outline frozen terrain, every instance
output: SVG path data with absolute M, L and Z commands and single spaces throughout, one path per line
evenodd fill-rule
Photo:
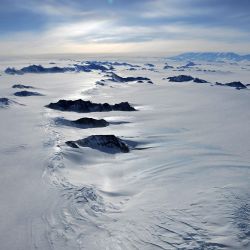
M 250 86 L 250 61 L 229 62 L 177 61 L 159 57 L 115 58 L 81 58 L 28 59 L 2 60 L 0 64 L 0 169 L 0 249 L 21 250 L 57 250 L 144 249 L 250 249 Z M 49 109 L 47 105 L 63 100 L 77 100 L 79 99 L 93 103 L 113 105 L 127 101 L 136 111 L 99 110 L 89 109 L 86 113 L 79 112 L 79 105 L 72 106 L 70 110 Z M 190 76 L 189 81 L 171 82 L 168 77 Z M 238 90 L 231 82 L 240 82 L 247 88 Z M 6 68 L 15 69 L 18 73 L 5 73 Z M 28 67 L 31 65 L 41 65 L 41 67 Z M 192 79 L 204 80 L 195 83 Z M 43 72 L 33 72 L 38 69 Z

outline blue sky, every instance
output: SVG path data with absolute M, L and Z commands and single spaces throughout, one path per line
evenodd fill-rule
M 250 0 L 143 0 L 38 0 L 0 0 L 0 54 L 31 54 L 54 53 L 104 53 L 141 52 L 164 53 L 190 51 L 232 51 L 245 53 L 250 52 Z

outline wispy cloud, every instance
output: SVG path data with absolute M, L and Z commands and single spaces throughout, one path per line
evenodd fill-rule
M 244 8 L 238 7 L 234 2 L 222 0 L 218 5 L 212 0 L 199 1 L 195 0 L 161 0 L 129 1 L 114 1 L 112 5 L 103 0 L 85 1 L 50 0 L 38 1 L 25 0 L 26 4 L 20 1 L 13 1 L 13 5 L 5 4 L 5 18 L 14 18 L 13 12 L 26 14 L 39 16 L 41 23 L 37 28 L 27 24 L 27 29 L 17 30 L 10 32 L 5 30 L 1 33 L 0 50 L 1 55 L 6 52 L 21 53 L 19 49 L 21 45 L 23 53 L 102 52 L 109 52 L 146 51 L 159 52 L 195 50 L 232 50 L 245 52 L 249 50 L 250 31 L 244 27 L 249 19 Z M 218 18 L 222 10 L 227 11 L 229 18 Z M 227 1 L 231 6 L 226 5 Z

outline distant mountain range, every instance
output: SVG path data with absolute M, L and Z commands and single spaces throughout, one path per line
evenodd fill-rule
M 233 61 L 237 62 L 245 60 L 248 61 L 250 61 L 250 54 L 245 55 L 241 55 L 231 52 L 224 53 L 216 52 L 202 52 L 198 53 L 194 52 L 188 52 L 190 53 L 185 53 L 175 56 L 167 58 L 169 59 L 181 61 L 205 61 Z

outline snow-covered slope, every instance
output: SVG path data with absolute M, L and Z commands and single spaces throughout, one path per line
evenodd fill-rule
M 214 84 L 240 81 L 246 85 L 249 81 L 250 66 L 243 62 L 237 64 L 223 63 L 204 63 L 185 69 L 179 74 L 181 63 L 167 61 L 163 58 L 126 58 L 96 58 L 92 60 L 108 62 L 114 67 L 113 71 L 123 78 L 140 76 L 151 79 L 154 84 L 122 83 L 106 80 L 100 85 L 95 83 L 107 77 L 106 72 L 95 71 L 36 74 L 10 75 L 3 73 L 7 67 L 23 68 L 31 64 L 39 64 L 48 67 L 50 61 L 2 62 L 0 66 L 0 97 L 3 103 L 0 107 L 0 166 L 1 170 L 0 181 L 0 249 L 20 250 L 35 249 L 71 250 L 80 249 L 94 250 L 107 249 L 249 249 L 250 215 L 250 126 L 250 92 L 248 88 L 239 90 L 232 87 L 225 87 Z M 118 111 L 83 113 L 50 109 L 45 106 L 60 100 L 76 100 L 80 99 L 94 103 L 116 103 L 127 102 L 136 108 L 136 112 Z M 69 147 L 66 142 L 75 142 L 93 135 L 114 135 L 134 150 L 127 153 L 117 152 L 113 154 L 99 148 L 100 140 L 95 147 L 91 141 L 90 146 Z M 92 127 L 70 126 L 72 121 L 76 121 L 84 117 L 108 121 L 109 126 Z M 19 97 L 14 95 L 16 89 L 11 88 L 15 84 L 31 86 L 44 96 Z M 205 79 L 208 83 L 182 82 L 169 82 L 167 78 L 178 75 L 190 75 L 194 78 Z M 70 67 L 71 60 L 53 60 L 58 67 Z M 155 64 L 154 71 L 145 68 L 145 64 Z M 130 65 L 138 65 L 135 71 L 129 71 Z M 163 69 L 167 62 L 173 68 Z

